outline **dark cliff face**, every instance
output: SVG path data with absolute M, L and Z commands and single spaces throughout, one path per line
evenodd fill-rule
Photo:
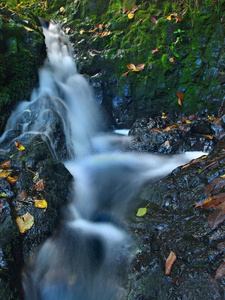
M 0 133 L 3 132 L 6 122 L 12 110 L 19 101 L 25 100 L 29 100 L 32 90 L 38 83 L 38 70 L 43 64 L 46 57 L 46 52 L 44 38 L 41 31 L 36 24 L 37 19 L 33 19 L 13 11 L 5 7 L 2 8 L 0 8 L 0 58 L 0 108 L 1 112 L 0 119 Z

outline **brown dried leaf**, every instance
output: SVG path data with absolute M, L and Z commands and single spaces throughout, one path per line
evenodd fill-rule
M 223 214 L 223 212 L 219 210 L 217 210 L 213 212 L 208 218 L 208 222 L 211 229 L 216 229 L 219 225 L 225 221 L 225 214 Z
M 28 211 L 27 213 L 21 216 L 17 217 L 16 222 L 19 228 L 20 233 L 24 233 L 32 227 L 34 223 L 34 218 Z
M 7 160 L 9 161 L 5 161 L 5 162 L 1 164 L 1 168 L 7 168 L 11 167 L 11 160 Z
M 225 275 L 225 261 L 223 261 L 217 270 L 216 274 L 215 279 L 218 279 Z
M 44 185 L 45 181 L 42 179 L 40 179 L 35 185 L 33 189 L 39 191 L 45 190 L 44 189 Z
M 27 197 L 27 195 L 25 191 L 23 189 L 21 192 L 17 197 L 19 201 L 24 201 Z
M 173 265 L 177 258 L 175 253 L 172 251 L 171 251 L 167 259 L 166 260 L 165 275 L 167 276 L 171 274 L 171 270 Z
M 222 177 L 218 177 L 220 178 L 217 178 L 210 182 L 210 184 L 205 188 L 204 193 L 210 196 L 212 195 L 212 193 L 225 187 L 225 179 Z
M 129 69 L 127 72 L 123 73 L 123 76 L 126 76 L 130 71 Z

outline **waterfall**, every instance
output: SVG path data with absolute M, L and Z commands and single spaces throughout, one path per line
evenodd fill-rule
M 33 91 L 30 101 L 22 101 L 12 114 L 7 123 L 5 132 L 0 139 L 0 144 L 7 145 L 17 139 L 21 141 L 38 134 L 48 142 L 55 157 L 63 161 L 74 177 L 73 191 L 74 199 L 68 206 L 62 220 L 60 228 L 56 230 L 55 234 L 46 241 L 32 258 L 23 275 L 23 282 L 26 300 L 104 300 L 121 299 L 121 287 L 124 280 L 123 270 L 128 262 L 130 238 L 125 229 L 124 221 L 129 212 L 137 205 L 136 196 L 144 184 L 153 182 L 172 171 L 177 166 L 187 162 L 191 159 L 184 155 L 166 157 L 159 155 L 141 154 L 129 151 L 130 137 L 126 137 L 101 133 L 102 116 L 92 94 L 91 89 L 83 76 L 78 74 L 69 42 L 59 25 L 50 22 L 49 26 L 43 25 L 43 31 L 45 36 L 48 55 L 46 62 L 39 74 L 39 88 Z

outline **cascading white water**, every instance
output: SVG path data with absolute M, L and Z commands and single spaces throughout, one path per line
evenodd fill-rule
M 0 144 L 6 145 L 16 139 L 22 140 L 34 135 L 39 134 L 48 141 L 56 157 L 64 161 L 66 166 L 75 178 L 74 187 L 74 200 L 68 207 L 69 217 L 62 220 L 62 226 L 56 231 L 55 235 L 46 241 L 32 260 L 30 265 L 24 275 L 24 285 L 26 300 L 105 300 L 120 299 L 117 287 L 120 280 L 120 262 L 128 255 L 124 248 L 128 237 L 124 230 L 120 226 L 127 213 L 135 203 L 135 197 L 143 185 L 148 182 L 152 182 L 167 174 L 176 167 L 189 161 L 189 157 L 185 155 L 179 155 L 172 157 L 165 157 L 158 155 L 139 154 L 132 152 L 122 152 L 121 147 L 125 148 L 129 145 L 130 137 L 114 136 L 100 134 L 99 127 L 101 116 L 97 107 L 94 102 L 91 90 L 86 80 L 77 71 L 72 55 L 68 39 L 58 25 L 50 23 L 49 27 L 43 27 L 48 53 L 48 58 L 39 75 L 40 87 L 33 92 L 30 102 L 24 101 L 16 109 L 8 121 L 5 132 L 0 140 Z

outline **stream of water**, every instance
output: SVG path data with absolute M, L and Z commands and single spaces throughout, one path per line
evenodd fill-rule
M 34 90 L 30 101 L 23 101 L 14 111 L 8 121 L 5 132 L 0 140 L 1 144 L 6 145 L 16 139 L 23 141 L 38 133 L 48 143 L 54 156 L 63 161 L 75 179 L 73 188 L 74 194 L 74 200 L 68 206 L 68 211 L 60 229 L 42 245 L 24 275 L 24 287 L 27 300 L 35 299 L 42 300 L 97 300 L 122 299 L 120 286 L 124 279 L 120 274 L 123 266 L 129 256 L 129 249 L 130 239 L 124 228 L 123 221 L 131 209 L 137 205 L 135 198 L 143 185 L 156 180 L 167 174 L 176 167 L 189 161 L 194 156 L 178 155 L 171 157 L 159 155 L 139 154 L 128 150 L 131 137 L 120 135 L 110 135 L 101 132 L 102 116 L 92 94 L 91 88 L 85 78 L 77 72 L 69 41 L 58 25 L 50 23 L 48 27 L 45 23 L 43 29 L 45 37 L 48 54 L 46 62 L 39 75 L 39 88 Z

